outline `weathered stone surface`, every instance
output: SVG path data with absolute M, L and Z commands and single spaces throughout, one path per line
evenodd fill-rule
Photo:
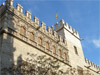
M 99 75 L 99 73 L 100 67 L 96 66 L 95 68 L 95 65 L 95 64 L 89 66 L 94 66 L 94 67 L 89 67 L 92 69 L 85 68 L 87 67 L 89 63 L 87 63 L 85 62 L 89 60 L 84 61 L 84 56 L 80 40 L 78 32 L 70 26 L 63 21 L 65 20 L 61 20 L 60 23 L 60 27 L 58 27 L 58 22 L 55 26 L 55 30 L 53 30 L 53 28 L 48 27 L 47 31 L 45 25 L 42 21 L 42 25 L 40 27 L 39 24 L 39 19 L 36 17 L 34 17 L 34 23 L 31 19 L 31 12 L 30 14 L 27 10 L 26 15 L 26 17 L 22 12 L 23 9 L 20 10 L 18 9 L 19 7 L 17 9 L 13 7 L 12 6 L 13 0 L 8 0 L 12 2 L 8 2 L 7 5 L 7 9 L 0 9 L 0 70 L 1 73 L 1 68 L 8 67 L 12 65 L 13 64 L 17 64 L 17 60 L 20 58 L 25 60 L 27 57 L 27 53 L 34 53 L 40 55 L 45 55 L 48 57 L 53 57 L 59 60 L 61 65 L 62 65 L 62 69 L 65 70 L 69 67 L 71 67 L 71 66 L 76 68 L 80 67 L 84 70 L 88 70 L 95 75 Z M 34 35 L 34 40 L 30 39 L 30 33 L 33 33 Z M 56 54 L 53 53 L 53 49 L 52 46 L 55 46 L 56 52 Z M 42 44 L 40 45 L 38 41 L 39 36 L 42 40 L 41 41 Z M 48 42 L 49 46 L 49 50 L 47 49 L 46 48 L 46 42 Z M 75 53 L 74 45 L 77 49 L 78 54 Z M 64 53 L 66 53 L 66 55 L 67 59 L 65 61 L 64 56 L 65 56 Z M 25 31 L 21 30 L 21 27 L 25 28 Z M 59 50 L 61 50 L 61 52 L 60 52 L 62 56 L 59 55 Z M 5 13 L 1 12 L 5 10 L 6 11 Z M 25 32 L 25 34 L 21 34 L 24 32 Z M 10 4 L 11 6 L 11 7 L 9 6 Z M 3 14 L 5 15 L 1 16 Z M 0 8 L 2 7 L 1 5 Z M 86 67 L 84 67 L 85 65 Z

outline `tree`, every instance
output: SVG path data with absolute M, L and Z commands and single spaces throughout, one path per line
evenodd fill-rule
M 23 60 L 21 56 L 18 57 L 18 59 L 21 59 L 17 61 L 17 65 L 14 65 L 8 68 L 3 68 L 2 71 L 3 72 L 2 75 L 80 75 L 77 73 L 77 69 L 72 67 L 66 68 L 68 69 L 64 72 L 61 68 L 60 63 L 57 59 L 48 57 L 45 55 L 40 55 L 27 53 L 28 55 L 28 56 L 26 60 Z M 84 70 L 83 73 L 84 71 L 84 75 L 94 75 L 92 74 L 91 74 L 89 70 Z
M 60 65 L 58 60 L 53 58 L 47 57 L 44 55 L 38 56 L 40 55 L 34 54 L 32 54 L 28 53 L 28 57 L 29 56 L 26 60 L 22 60 L 18 61 L 17 65 L 13 65 L 12 67 L 8 68 L 4 68 L 3 71 L 5 73 L 7 73 L 11 75 L 64 75 L 64 72 L 60 70 Z

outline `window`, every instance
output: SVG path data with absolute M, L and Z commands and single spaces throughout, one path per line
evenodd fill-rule
M 20 29 L 20 33 L 23 35 L 27 34 L 26 33 L 26 31 L 24 27 L 21 27 Z
M 83 69 L 80 67 L 78 67 L 78 73 L 79 75 L 83 75 Z
M 59 55 L 61 58 L 62 54 L 62 53 L 60 49 L 59 50 Z
M 49 49 L 49 44 L 50 43 L 46 42 L 46 49 L 50 50 Z
M 41 46 L 42 44 L 42 40 L 39 36 L 38 41 L 38 42 Z
M 54 55 L 55 53 L 56 55 L 56 50 L 54 45 L 52 47 Z
M 67 60 L 67 55 L 64 51 L 64 60 Z
M 34 35 L 31 31 L 30 35 L 29 35 L 31 40 L 33 41 L 34 39 Z
M 78 54 L 78 52 L 76 46 L 74 46 L 75 54 L 79 55 Z

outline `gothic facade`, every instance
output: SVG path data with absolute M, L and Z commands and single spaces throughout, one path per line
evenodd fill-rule
M 23 7 L 19 4 L 15 5 L 18 7 L 14 9 L 13 4 L 13 0 L 6 0 L 6 4 L 4 5 L 3 3 L 0 7 L 0 72 L 1 74 L 1 69 L 7 67 L 11 66 L 13 64 L 17 64 L 17 60 L 21 60 L 17 57 L 21 57 L 24 61 L 27 57 L 27 53 L 34 53 L 40 55 L 45 55 L 48 57 L 52 57 L 59 60 L 62 66 L 62 69 L 65 70 L 69 68 L 70 68 L 69 71 L 74 71 L 73 68 L 76 70 L 78 75 L 100 75 L 100 67 L 95 64 L 84 57 L 84 56 L 81 44 L 81 40 L 79 36 L 79 33 L 69 25 L 62 19 L 60 22 L 55 24 L 55 29 L 52 27 L 48 27 L 46 30 L 46 24 L 43 22 L 42 21 L 40 26 L 39 23 L 39 19 L 36 17 L 34 17 L 34 22 L 31 18 L 31 14 L 30 12 L 26 10 L 25 14 L 23 14 Z M 87 74 L 86 70 L 87 71 L 88 71 L 92 74 Z M 76 75 L 75 72 L 74 74 Z M 83 72 L 84 71 L 86 72 Z

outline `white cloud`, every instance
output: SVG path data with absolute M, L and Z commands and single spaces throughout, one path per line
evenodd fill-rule
M 100 39 L 96 40 L 94 40 L 92 41 L 94 45 L 98 48 L 100 48 Z

